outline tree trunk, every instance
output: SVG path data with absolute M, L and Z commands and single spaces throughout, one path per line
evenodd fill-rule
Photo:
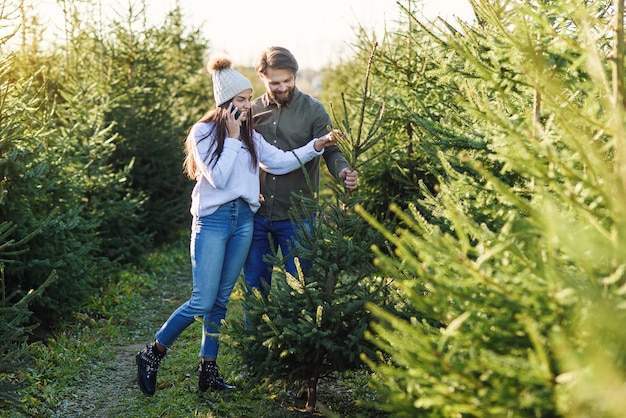
M 317 399 L 317 384 L 319 377 L 319 373 L 316 369 L 313 376 L 308 379 L 307 384 L 307 402 L 305 407 L 308 412 L 311 412 L 315 410 Z

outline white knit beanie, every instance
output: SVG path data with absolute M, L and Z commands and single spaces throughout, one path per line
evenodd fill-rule
M 207 70 L 212 77 L 214 96 L 216 103 L 216 107 L 218 107 L 234 97 L 239 93 L 247 89 L 253 89 L 252 85 L 248 79 L 235 70 L 231 68 L 231 60 L 225 57 L 219 57 L 211 60 L 207 65 Z

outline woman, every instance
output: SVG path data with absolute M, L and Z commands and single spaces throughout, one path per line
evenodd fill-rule
M 157 333 L 155 341 L 149 344 L 136 355 L 138 385 L 146 395 L 155 394 L 157 372 L 161 361 L 178 336 L 198 317 L 203 317 L 203 327 L 199 369 L 199 391 L 204 392 L 210 388 L 218 390 L 234 388 L 221 379 L 216 363 L 218 351 L 217 328 L 225 318 L 228 300 L 245 261 L 250 246 L 253 229 L 253 215 L 259 207 L 259 163 L 267 171 L 279 175 L 300 168 L 302 164 L 322 154 L 325 147 L 332 144 L 334 131 L 319 139 L 313 139 L 306 145 L 293 151 L 283 151 L 267 143 L 259 133 L 253 130 L 250 112 L 252 89 L 250 81 L 232 68 L 228 58 L 217 58 L 208 63 L 207 68 L 212 77 L 216 108 L 210 111 L 191 127 L 186 140 L 184 170 L 196 183 L 192 193 L 191 213 L 193 217 L 190 248 L 192 266 L 193 288 L 190 299 L 173 312 Z

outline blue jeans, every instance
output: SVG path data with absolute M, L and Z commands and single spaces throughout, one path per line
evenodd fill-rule
M 259 289 L 266 297 L 271 285 L 273 265 L 263 260 L 266 255 L 274 255 L 279 247 L 285 263 L 286 271 L 297 277 L 295 265 L 291 250 L 294 242 L 297 238 L 296 230 L 300 228 L 300 225 L 289 220 L 274 221 L 255 213 L 254 218 L 254 230 L 252 242 L 244 267 L 243 272 L 247 287 Z M 300 220 L 310 235 L 311 233 L 311 225 L 314 221 L 314 216 Z M 300 264 L 305 273 L 310 265 L 304 260 L 300 259 Z
M 203 317 L 204 322 L 200 352 L 201 357 L 217 358 L 219 328 L 226 315 L 227 305 L 230 295 L 243 267 L 251 243 L 253 228 L 253 215 L 246 201 L 239 199 L 222 205 L 211 215 L 194 219 L 192 225 L 190 248 L 193 282 L 193 289 L 190 299 L 184 303 L 173 313 L 156 334 L 156 338 L 160 343 L 169 348 L 186 328 L 195 321 L 195 317 Z

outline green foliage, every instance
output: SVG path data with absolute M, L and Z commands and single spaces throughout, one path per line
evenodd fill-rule
M 419 204 L 391 205 L 403 228 L 391 232 L 365 210 L 358 211 L 385 235 L 395 250 L 377 249 L 377 264 L 394 282 L 409 304 L 428 318 L 398 316 L 382 306 L 369 306 L 377 317 L 369 335 L 382 352 L 366 361 L 377 373 L 372 383 L 389 401 L 386 408 L 396 416 L 621 416 L 625 406 L 612 390 L 623 385 L 625 332 L 615 326 L 624 320 L 624 211 L 626 196 L 623 185 L 623 77 L 623 56 L 611 49 L 615 14 L 603 4 L 564 1 L 527 3 L 475 2 L 479 24 L 456 29 L 442 24 L 437 30 L 418 22 L 397 39 L 423 39 L 422 44 L 439 45 L 447 60 L 435 53 L 421 57 L 453 100 L 438 100 L 442 115 L 455 114 L 454 118 L 437 119 L 434 112 L 427 117 L 452 135 L 460 126 L 466 128 L 463 142 L 444 135 L 431 161 L 438 187 L 422 186 Z M 484 144 L 481 150 L 461 145 L 475 142 Z
M 464 148 L 478 153 L 485 149 L 485 144 L 479 139 L 469 139 L 467 134 L 473 130 L 471 124 L 454 103 L 454 88 L 440 82 L 443 71 L 438 68 L 436 62 L 448 68 L 451 73 L 463 63 L 446 53 L 445 48 L 440 48 L 427 38 L 426 33 L 413 30 L 410 24 L 406 32 L 387 33 L 380 43 L 362 32 L 355 47 L 357 55 L 353 62 L 346 63 L 325 75 L 325 90 L 331 92 L 345 92 L 344 100 L 351 104 L 360 99 L 362 80 L 353 76 L 366 61 L 373 44 L 381 43 L 371 63 L 372 80 L 368 94 L 370 100 L 385 101 L 385 111 L 377 129 L 377 135 L 382 138 L 368 153 L 368 163 L 360 169 L 361 193 L 369 197 L 363 205 L 380 220 L 387 219 L 391 229 L 396 222 L 388 211 L 389 204 L 394 203 L 404 207 L 409 203 L 418 204 L 423 196 L 421 182 L 432 192 L 436 190 L 438 182 L 437 178 L 442 172 L 437 153 L 442 152 L 453 154 Z M 365 112 L 365 118 L 371 125 L 378 115 Z M 336 102 L 341 98 L 332 96 L 327 99 Z
M 54 271 L 38 289 L 32 290 L 15 302 L 13 300 L 17 293 L 6 294 L 5 264 L 13 261 L 16 256 L 27 251 L 24 245 L 36 235 L 37 231 L 18 241 L 9 238 L 15 230 L 15 226 L 5 222 L 0 225 L 0 352 L 0 406 L 5 407 L 9 405 L 19 407 L 19 400 L 18 391 L 24 387 L 23 382 L 14 378 L 18 372 L 26 357 L 25 341 L 36 325 L 28 324 L 32 313 L 29 309 L 29 304 L 35 299 L 41 296 L 42 292 L 56 279 Z
M 368 106 L 369 85 L 371 72 L 371 67 L 377 46 L 378 45 L 374 44 L 368 60 L 365 79 L 363 85 L 361 103 L 355 129 L 351 126 L 351 116 L 345 99 L 345 95 L 342 94 L 343 113 L 341 121 L 337 120 L 338 116 L 335 113 L 331 102 L 331 108 L 335 121 L 335 127 L 341 130 L 343 136 L 337 143 L 338 147 L 347 160 L 350 167 L 356 170 L 365 165 L 362 157 L 380 141 L 381 137 L 378 132 L 380 127 L 380 122 L 384 112 L 384 100 L 375 111 L 376 117 L 369 128 L 367 132 L 363 132 L 365 121 L 365 112 L 372 106 Z
M 4 272 L 0 268 L 0 276 L 2 295 L 0 307 L 0 406 L 5 407 L 11 405 L 20 410 L 20 402 L 19 391 L 25 387 L 25 383 L 17 377 L 27 358 L 28 348 L 25 342 L 36 326 L 29 323 L 32 313 L 28 305 L 41 295 L 45 288 L 49 286 L 56 278 L 54 271 L 39 288 L 28 293 L 16 302 L 12 301 L 14 295 L 5 296 L 5 281 Z
M 65 175 L 64 144 L 58 140 L 51 125 L 53 103 L 46 100 L 45 85 L 39 84 L 43 71 L 29 76 L 20 76 L 21 66 L 26 64 L 16 56 L 2 61 L 2 82 L 4 86 L 0 110 L 3 116 L 0 167 L 2 182 L 2 199 L 0 207 L 0 219 L 15 226 L 13 236 L 19 241 L 30 235 L 35 229 L 39 236 L 29 241 L 28 251 L 18 255 L 5 268 L 6 284 L 8 293 L 18 292 L 22 296 L 31 289 L 39 287 L 47 278 L 53 269 L 57 270 L 58 278 L 42 297 L 33 302 L 30 307 L 38 311 L 36 317 L 53 322 L 74 309 L 88 297 L 94 282 L 94 273 L 99 261 L 93 256 L 98 240 L 93 237 L 94 223 L 83 216 L 83 205 L 71 177 Z M 62 178 L 69 178 L 69 183 L 63 183 Z

